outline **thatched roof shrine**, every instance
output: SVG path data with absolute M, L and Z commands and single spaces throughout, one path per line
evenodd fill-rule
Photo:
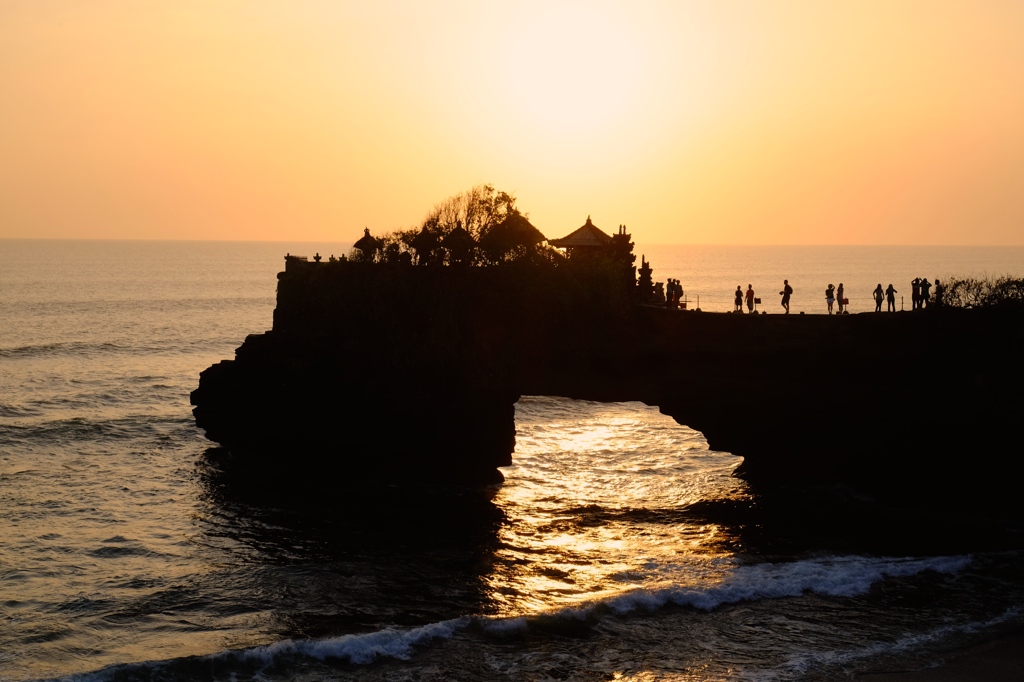
M 585 224 L 568 235 L 562 238 L 549 240 L 549 244 L 556 247 L 570 249 L 574 249 L 581 248 L 586 249 L 602 247 L 606 245 L 612 241 L 612 237 L 601 230 L 592 223 L 590 216 L 588 216 Z

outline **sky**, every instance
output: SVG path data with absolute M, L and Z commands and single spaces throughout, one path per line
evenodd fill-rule
M 416 227 L 434 204 L 482 182 L 514 194 L 534 225 L 552 239 L 570 233 L 588 218 L 610 233 L 621 223 L 647 244 L 1024 244 L 1024 3 L 1017 0 L 711 0 L 537 2 L 346 0 L 1 0 L 0 5 L 0 238 L 66 238 L 351 241 L 362 235 Z

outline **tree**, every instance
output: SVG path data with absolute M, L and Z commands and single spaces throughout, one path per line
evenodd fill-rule
M 506 192 L 498 191 L 491 185 L 477 185 L 469 190 L 452 196 L 435 205 L 423 220 L 417 233 L 407 243 L 416 253 L 418 262 L 423 265 L 460 263 L 471 264 L 477 262 L 479 258 L 476 246 L 484 235 L 508 217 L 519 214 L 514 196 Z M 468 241 L 458 232 L 454 238 L 450 236 L 457 230 L 464 231 L 472 241 Z
M 440 239 L 460 225 L 468 234 L 478 241 L 486 230 L 502 221 L 508 215 L 517 212 L 514 197 L 508 193 L 496 191 L 492 185 L 478 185 L 469 190 L 453 196 L 435 205 L 423 220 L 421 227 L 429 227 L 439 233 Z

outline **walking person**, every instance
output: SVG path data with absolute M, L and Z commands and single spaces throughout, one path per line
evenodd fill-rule
M 895 293 L 899 293 L 894 288 L 892 283 L 890 283 L 887 288 L 885 292 L 887 303 L 887 312 L 895 312 Z
M 872 294 L 875 302 L 875 312 L 880 312 L 883 300 L 885 298 L 885 294 L 880 283 L 878 283 Z
M 836 296 L 838 300 L 838 310 L 839 314 L 845 314 L 845 305 L 848 303 L 844 297 L 844 286 L 841 281 L 836 291 Z
M 828 314 L 833 314 L 833 307 L 835 299 L 835 293 L 833 284 L 829 283 L 825 291 L 825 294 Z
M 734 312 L 742 314 L 743 302 L 743 298 L 744 296 L 740 285 L 738 285 L 735 292 L 734 299 Z
M 748 283 L 748 289 L 745 294 L 748 313 L 753 313 L 754 309 L 755 301 L 755 293 L 753 289 L 752 290 L 752 285 Z
M 788 283 L 788 278 L 784 282 L 784 289 L 779 293 L 782 297 L 781 302 L 782 307 L 785 309 L 785 314 L 789 314 L 790 310 L 790 301 L 793 291 L 792 287 Z

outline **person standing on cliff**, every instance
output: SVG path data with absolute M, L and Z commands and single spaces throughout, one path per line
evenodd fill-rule
M 939 279 L 936 279 L 935 285 L 935 289 L 934 306 L 942 306 L 943 302 L 943 295 L 945 290 Z
M 742 314 L 743 300 L 743 293 L 741 289 L 741 285 L 738 285 L 735 292 L 734 299 L 734 312 Z
M 829 283 L 825 291 L 825 294 L 827 306 L 827 310 L 830 315 L 833 313 L 833 306 L 835 298 L 834 285 Z
M 882 286 L 879 282 L 872 294 L 876 305 L 875 312 L 880 312 L 881 310 L 882 303 L 885 297 L 885 293 L 883 291 Z
M 897 290 L 895 290 L 892 283 L 890 283 L 887 288 L 885 292 L 887 303 L 887 312 L 895 312 L 895 293 L 897 293 Z
M 912 310 L 917 310 L 920 306 L 920 287 L 921 279 L 915 277 L 912 281 Z
M 844 286 L 841 281 L 836 291 L 838 302 L 838 314 L 845 314 L 845 308 L 846 300 L 844 297 Z
M 788 278 L 784 282 L 784 289 L 779 293 L 782 297 L 781 304 L 785 310 L 785 314 L 789 314 L 790 310 L 790 301 L 793 291 L 792 287 L 788 283 Z
M 746 292 L 746 302 L 748 313 L 753 313 L 754 309 L 755 292 L 752 288 L 752 285 L 748 283 L 748 289 Z
M 922 309 L 926 308 L 930 299 L 930 295 L 931 283 L 925 278 L 923 278 L 920 283 L 920 288 L 919 307 Z

